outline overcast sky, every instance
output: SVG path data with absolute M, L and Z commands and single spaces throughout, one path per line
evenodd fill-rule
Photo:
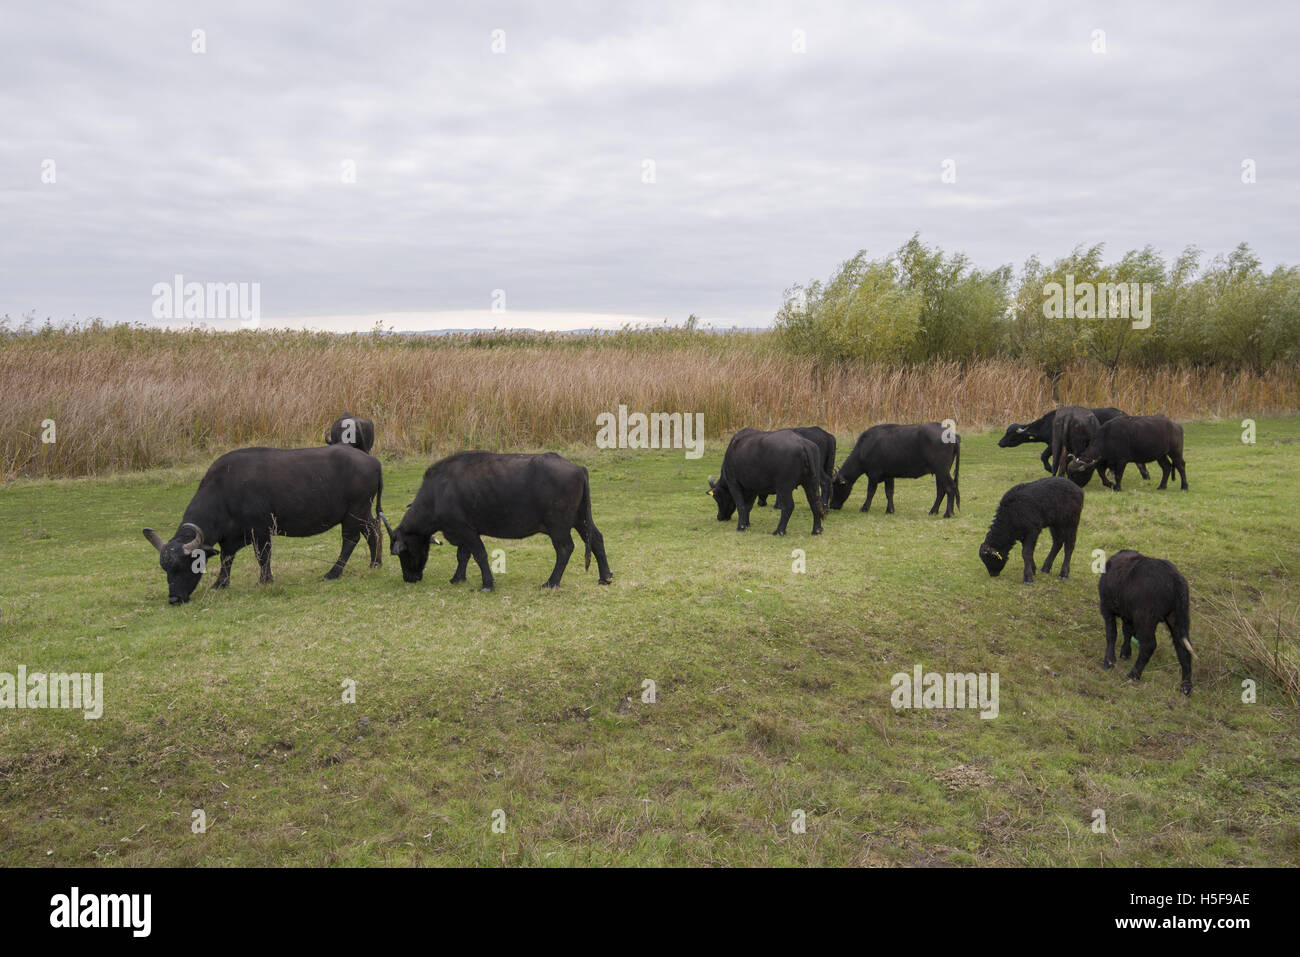
M 150 322 L 156 282 L 259 282 L 262 321 L 368 329 L 381 314 L 392 327 L 573 325 L 700 316 L 719 324 L 766 325 L 790 283 L 824 277 L 860 247 L 879 256 L 915 233 L 986 267 L 1065 255 L 1076 245 L 1106 242 L 1109 256 L 1149 243 L 1171 257 L 1189 243 L 1215 254 L 1248 240 L 1267 265 L 1300 262 L 1300 8 L 1294 4 L 786 3 L 582 3 L 3 3 L 0 13 L 0 315 Z M 1243 160 L 1254 159 L 1257 183 L 1242 183 Z M 504 290 L 505 314 L 489 312 L 495 290 Z M 954 161 L 956 182 L 943 183 L 944 161 Z M 203 30 L 206 52 L 194 53 L 194 30 Z

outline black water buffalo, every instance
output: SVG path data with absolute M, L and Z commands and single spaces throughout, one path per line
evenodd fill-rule
M 824 473 L 822 481 L 822 502 L 824 508 L 829 505 L 831 484 L 830 479 L 835 470 L 836 450 L 836 439 L 831 433 L 819 427 L 794 427 L 788 430 L 808 439 L 816 444 L 821 454 Z M 759 494 L 756 503 L 757 507 L 766 507 L 767 491 Z
M 370 419 L 345 412 L 331 425 L 326 441 L 327 445 L 349 445 L 369 454 L 374 446 L 374 424 Z
M 1024 564 L 1024 583 L 1031 584 L 1034 579 L 1035 569 L 1033 557 L 1037 540 L 1044 527 L 1051 531 L 1052 545 L 1042 569 L 1043 573 L 1049 573 L 1056 555 L 1064 547 L 1064 556 L 1060 574 L 1061 579 L 1068 578 L 1071 558 L 1075 543 L 1084 497 L 1082 489 L 1065 478 L 1050 477 L 1014 486 L 1004 494 L 978 554 L 992 577 L 997 577 L 1005 567 L 1011 548 L 1017 540 L 1021 542 Z
M 450 583 L 465 582 L 468 561 L 472 556 L 481 571 L 483 592 L 495 587 L 482 536 L 519 540 L 540 533 L 548 534 L 557 554 L 553 571 L 543 587 L 558 588 L 574 547 L 570 529 L 576 530 L 585 545 L 585 567 L 589 569 L 593 552 L 598 562 L 600 585 L 613 581 L 602 537 L 592 518 L 588 470 L 554 453 L 522 454 L 464 451 L 437 461 L 427 469 L 417 495 L 396 529 L 388 527 L 391 553 L 399 558 L 405 582 L 421 581 L 434 534 L 441 530 L 447 541 L 456 546 L 458 564 Z
M 1127 677 L 1139 680 L 1156 647 L 1156 628 L 1162 621 L 1170 631 L 1181 670 L 1181 690 L 1184 695 L 1191 694 L 1191 660 L 1189 594 L 1187 581 L 1174 564 L 1166 560 L 1144 556 L 1133 550 L 1122 550 L 1110 558 L 1098 582 L 1099 606 L 1105 627 L 1106 643 L 1103 665 L 1108 669 L 1114 666 L 1117 634 L 1116 618 L 1121 619 L 1124 638 L 1120 654 L 1125 660 L 1131 656 L 1131 642 L 1135 636 L 1139 644 L 1139 655 Z
M 1051 441 L 1049 450 L 1054 469 L 1053 474 L 1060 477 L 1077 477 L 1076 485 L 1085 486 L 1091 477 L 1092 471 L 1067 473 L 1067 463 L 1090 445 L 1100 426 L 1095 414 L 1087 408 L 1076 406 L 1066 406 L 1059 408 L 1053 420 Z
M 1104 484 L 1111 486 L 1105 475 L 1107 467 L 1115 473 L 1114 489 L 1120 492 L 1123 473 L 1127 464 L 1157 461 L 1162 468 L 1162 479 L 1157 489 L 1164 490 L 1175 468 L 1180 475 L 1182 491 L 1188 489 L 1183 451 L 1183 428 L 1162 415 L 1122 416 L 1111 420 L 1100 427 L 1092 443 L 1069 463 L 1069 470 L 1081 472 L 1086 469 L 1098 468 Z
M 746 428 L 736 433 L 729 442 L 717 481 L 709 477 L 709 494 L 715 498 L 718 521 L 727 521 L 734 512 L 738 512 L 737 531 L 743 531 L 749 527 L 750 511 L 756 495 L 764 492 L 775 493 L 777 507 L 782 511 L 774 535 L 783 535 L 794 507 L 793 492 L 796 487 L 802 487 L 813 514 L 813 535 L 821 534 L 826 480 L 821 452 L 815 443 L 790 429 L 767 432 Z
M 338 525 L 342 525 L 342 551 L 324 579 L 338 579 L 362 533 L 367 537 L 373 568 L 382 564 L 378 524 L 369 512 L 372 497 L 382 517 L 382 472 L 379 460 L 345 445 L 288 450 L 256 447 L 233 451 L 220 456 L 206 473 L 185 512 L 179 529 L 166 544 L 150 527 L 143 530 L 144 536 L 160 552 L 160 565 L 167 574 L 170 604 L 187 602 L 206 569 L 206 560 L 220 554 L 221 566 L 214 588 L 227 587 L 236 552 L 245 545 L 253 545 L 260 567 L 259 583 L 271 582 L 271 536 L 305 537 L 320 534 Z
M 1041 442 L 1047 444 L 1040 457 L 1046 471 L 1056 474 L 1052 457 L 1051 444 L 1054 420 L 1058 410 L 1052 410 L 1031 423 L 1010 425 L 998 443 L 999 447 L 1008 448 L 1018 446 L 1027 442 Z M 1099 425 L 1126 413 L 1112 407 L 1090 409 Z M 1139 464 L 1138 468 L 1144 479 L 1150 478 L 1144 465 Z M 1087 485 L 1086 480 L 1079 484 Z
M 933 473 L 936 479 L 936 498 L 929 514 L 937 514 L 940 501 L 947 497 L 945 518 L 952 517 L 954 504 L 960 505 L 959 479 L 960 457 L 960 437 L 953 433 L 950 441 L 945 439 L 946 431 L 939 422 L 915 425 L 884 424 L 871 427 L 860 435 L 853 449 L 833 477 L 830 507 L 839 510 L 848 498 L 857 479 L 865 474 L 869 482 L 866 499 L 860 510 L 867 513 L 880 481 L 884 482 L 887 499 L 886 514 L 894 513 L 893 488 L 894 478 L 916 478 Z

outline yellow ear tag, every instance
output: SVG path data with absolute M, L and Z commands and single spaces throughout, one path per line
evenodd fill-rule
M 715 492 L 713 489 L 709 489 L 707 493 L 708 495 L 712 497 L 717 497 L 715 496 Z

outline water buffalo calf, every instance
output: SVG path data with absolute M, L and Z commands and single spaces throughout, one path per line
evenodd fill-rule
M 829 505 L 831 490 L 831 477 L 835 470 L 836 448 L 836 439 L 831 433 L 819 427 L 798 427 L 787 429 L 813 442 L 818 448 L 821 455 L 824 474 L 821 480 L 822 492 L 822 502 L 824 508 Z M 766 507 L 767 492 L 761 492 L 756 501 L 756 507 Z
M 1105 485 L 1111 485 L 1104 474 L 1107 467 L 1115 473 L 1114 491 L 1120 491 L 1123 473 L 1127 464 L 1157 461 L 1162 468 L 1162 479 L 1157 489 L 1164 490 L 1175 469 L 1180 474 L 1182 491 L 1188 489 L 1183 450 L 1183 428 L 1162 415 L 1124 416 L 1110 420 L 1100 427 L 1090 445 L 1069 463 L 1069 470 L 1078 472 L 1098 467 Z
M 893 488 L 894 478 L 916 478 L 933 473 L 936 479 L 936 498 L 929 514 L 937 514 L 940 502 L 947 496 L 945 518 L 952 518 L 954 504 L 960 505 L 959 479 L 960 459 L 960 437 L 954 433 L 949 437 L 940 422 L 915 425 L 885 424 L 874 426 L 861 433 L 852 451 L 834 475 L 830 507 L 839 510 L 848 498 L 857 479 L 865 474 L 869 482 L 867 496 L 859 511 L 868 512 L 879 483 L 884 482 L 887 499 L 886 515 L 894 513 Z
M 1124 638 L 1120 656 L 1126 659 L 1130 658 L 1132 638 L 1137 637 L 1140 653 L 1127 677 L 1139 680 L 1156 647 L 1156 628 L 1162 621 L 1170 631 L 1181 670 L 1181 692 L 1190 696 L 1192 647 L 1190 641 L 1189 591 L 1187 581 L 1172 562 L 1142 555 L 1134 550 L 1122 550 L 1110 558 L 1098 584 L 1100 612 L 1105 626 L 1106 644 L 1103 665 L 1108 669 L 1114 666 L 1117 634 L 1116 618 L 1122 622 Z
M 822 527 L 825 474 L 821 452 L 815 443 L 791 430 L 763 431 L 747 428 L 739 431 L 731 439 L 726 450 L 718 479 L 709 478 L 709 493 L 716 500 L 718 521 L 727 521 L 733 513 L 738 513 L 737 531 L 749 528 L 751 508 L 757 494 L 774 491 L 781 515 L 774 535 L 784 535 L 794 506 L 793 493 L 795 488 L 802 487 L 813 515 L 812 535 L 822 534 Z
M 364 417 L 355 416 L 345 411 L 331 426 L 326 441 L 326 445 L 349 445 L 369 454 L 374 446 L 374 425 L 372 420 Z
M 214 588 L 227 587 L 236 552 L 245 545 L 253 545 L 260 568 L 259 583 L 271 583 L 271 536 L 308 537 L 342 525 L 342 551 L 324 579 L 338 579 L 362 533 L 367 537 L 373 568 L 382 564 L 380 532 L 369 508 L 372 497 L 382 516 L 382 470 L 378 460 L 351 447 L 341 445 L 289 450 L 257 447 L 237 450 L 221 455 L 207 471 L 185 512 L 179 529 L 166 544 L 150 527 L 143 530 L 144 536 L 159 551 L 159 562 L 168 577 L 170 604 L 187 602 L 206 569 L 206 560 L 219 554 L 222 562 Z
M 434 462 L 426 471 L 419 491 L 396 529 L 388 527 L 391 553 L 399 558 L 405 582 L 421 582 L 433 536 L 440 531 L 457 549 L 457 567 L 450 583 L 465 582 L 468 561 L 472 556 L 481 571 L 482 591 L 491 591 L 495 584 L 482 536 L 520 540 L 542 532 L 549 536 L 556 553 L 554 569 L 543 587 L 558 588 L 574 547 L 570 530 L 576 530 L 585 545 L 585 567 L 589 569 L 593 553 L 598 561 L 600 585 L 613 581 L 602 536 L 593 521 L 588 470 L 554 453 L 520 454 L 464 451 Z
M 1022 542 L 1025 584 L 1032 584 L 1035 575 L 1034 552 L 1038 537 L 1044 528 L 1050 529 L 1052 546 L 1042 567 L 1043 574 L 1049 573 L 1057 553 L 1064 547 L 1064 556 L 1060 574 L 1061 579 L 1068 578 L 1071 558 L 1075 543 L 1084 497 L 1082 490 L 1069 480 L 1056 476 L 1014 486 L 1004 494 L 978 554 L 992 577 L 998 577 L 1009 558 L 1009 551 L 1016 541 Z

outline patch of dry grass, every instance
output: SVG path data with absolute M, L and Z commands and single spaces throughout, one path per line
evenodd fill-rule
M 508 333 L 451 336 L 183 331 L 93 325 L 83 329 L 0 335 L 0 391 L 6 401 L 6 425 L 0 432 L 0 478 L 74 476 L 201 462 L 227 450 L 252 445 L 291 447 L 320 444 L 332 418 L 346 410 L 376 419 L 378 454 L 432 456 L 464 448 L 513 449 L 592 444 L 597 414 L 624 404 L 634 411 L 703 412 L 707 437 L 718 438 L 741 428 L 816 423 L 843 434 L 883 421 L 955 419 L 961 429 L 976 430 L 1034 418 L 1055 404 L 1050 385 L 1033 365 L 1009 359 L 918 366 L 825 365 L 781 352 L 771 334 L 644 330 L 585 336 Z M 1098 365 L 1078 364 L 1059 383 L 1063 402 L 1116 406 L 1133 413 L 1161 411 L 1176 419 L 1279 414 L 1300 410 L 1300 367 L 1282 364 L 1262 374 L 1231 370 L 1125 369 L 1114 375 Z M 56 442 L 42 442 L 42 422 L 54 421 Z

